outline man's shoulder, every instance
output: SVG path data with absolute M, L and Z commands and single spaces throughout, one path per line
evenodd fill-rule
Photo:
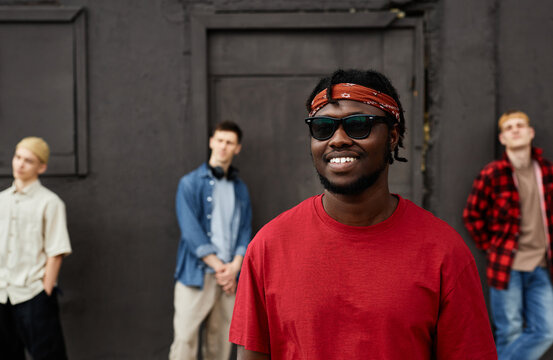
M 494 160 L 490 162 L 483 167 L 481 171 L 481 174 L 492 174 L 499 171 L 503 171 L 506 169 L 510 169 L 510 165 L 508 161 L 504 159 L 500 159 L 498 160 Z
M 247 247 L 247 256 L 251 259 L 258 259 L 253 261 L 259 261 L 267 255 L 271 257 L 277 257 L 285 253 L 282 249 L 289 248 L 292 244 L 297 243 L 305 232 L 305 228 L 309 222 L 305 217 L 306 213 L 311 206 L 309 205 L 313 198 L 308 198 L 295 206 L 281 213 L 261 227 Z
M 181 179 L 196 177 L 204 174 L 207 173 L 207 168 L 208 170 L 206 163 L 202 163 L 202 164 L 182 176 Z
M 2 196 L 6 196 L 12 192 L 13 190 L 13 186 L 11 186 L 5 189 L 0 191 L 0 197 Z
M 290 232 L 295 233 L 299 225 L 306 223 L 308 213 L 312 211 L 315 212 L 314 207 L 314 201 L 320 197 L 318 196 L 314 196 L 304 200 L 290 209 L 284 211 L 264 225 L 258 232 L 254 239 L 255 242 L 263 242 L 277 234 L 281 234 Z
M 39 184 L 36 190 L 37 194 L 39 194 L 40 198 L 42 198 L 50 202 L 63 203 L 63 200 L 53 191 L 43 185 Z
M 464 242 L 458 232 L 448 223 L 433 213 L 419 206 L 408 200 L 405 200 L 407 209 L 405 213 L 405 217 L 412 226 L 416 226 L 418 232 L 429 234 L 435 234 L 451 240 Z
M 0 201 L 3 202 L 9 201 L 9 199 L 13 191 L 12 187 L 10 187 L 1 191 L 0 192 Z
M 320 195 L 310 197 L 302 201 L 291 208 L 282 212 L 267 224 L 271 224 L 275 226 L 279 226 L 283 224 L 286 224 L 291 221 L 301 221 L 301 217 L 305 216 L 305 213 L 314 210 L 314 201 L 320 197 Z
M 506 176 L 512 174 L 512 168 L 508 160 L 504 159 L 497 159 L 499 160 L 494 160 L 488 163 L 481 169 L 476 178 L 478 180 L 490 181 L 493 182 Z
M 416 222 L 421 222 L 421 225 L 429 224 L 431 228 L 436 228 L 436 227 L 450 230 L 455 231 L 449 224 L 440 218 L 430 211 L 425 209 L 418 205 L 407 199 L 403 199 L 406 204 L 406 214 L 407 218 L 412 219 L 416 219 Z
M 541 167 L 545 167 L 553 171 L 553 162 L 550 160 L 546 158 L 542 158 L 541 157 L 540 162 Z
M 190 184 L 195 183 L 205 176 L 206 174 L 207 176 L 208 169 L 206 163 L 202 163 L 200 166 L 182 176 L 179 180 L 179 184 Z
M 30 186 L 34 187 L 29 191 L 31 201 L 38 201 L 39 203 L 58 204 L 64 204 L 63 200 L 54 192 L 46 187 L 40 183 L 37 183 Z M 1 191 L 0 192 L 0 199 L 8 197 L 14 191 L 13 186 L 10 187 Z
M 472 258 L 471 252 L 460 234 L 448 223 L 431 212 L 407 200 L 405 201 L 408 203 L 405 215 L 406 223 L 411 227 L 416 227 L 416 238 L 426 243 L 430 248 L 444 255 L 449 254 L 457 254 L 457 256 L 464 256 L 468 258 Z

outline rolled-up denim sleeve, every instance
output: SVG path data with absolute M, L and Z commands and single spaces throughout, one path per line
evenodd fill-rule
M 195 188 L 194 184 L 185 177 L 180 180 L 176 196 L 176 211 L 179 225 L 181 232 L 181 241 L 186 242 L 187 246 L 198 258 L 202 258 L 212 253 L 216 253 L 216 249 L 206 234 L 201 225 L 199 220 L 201 215 L 201 207 L 197 205 L 194 196 L 200 189 Z

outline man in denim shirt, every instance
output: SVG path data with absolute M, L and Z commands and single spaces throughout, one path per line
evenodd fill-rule
M 237 170 L 231 166 L 233 157 L 241 151 L 241 129 L 234 123 L 227 121 L 217 125 L 209 141 L 211 152 L 209 161 L 180 179 L 176 197 L 177 216 L 181 232 L 175 276 L 176 281 L 174 299 L 175 312 L 174 317 L 174 340 L 170 350 L 170 359 L 195 359 L 198 352 L 198 338 L 200 326 L 205 319 L 204 333 L 202 335 L 202 354 L 204 359 L 229 359 L 232 344 L 227 340 L 234 303 L 238 275 L 247 246 L 251 239 L 251 207 L 247 187 L 237 176 Z

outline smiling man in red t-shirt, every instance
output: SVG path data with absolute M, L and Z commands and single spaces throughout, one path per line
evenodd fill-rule
M 388 191 L 388 168 L 395 160 L 406 161 L 397 154 L 405 131 L 403 111 L 395 89 L 384 75 L 374 71 L 340 70 L 321 80 L 307 102 L 309 116 L 306 120 L 310 131 L 313 163 L 325 189 L 323 194 L 310 198 L 282 214 L 261 229 L 248 248 L 242 269 L 229 339 L 238 345 L 238 359 L 496 359 L 496 353 L 476 267 L 472 256 L 462 239 L 450 226 L 409 201 Z

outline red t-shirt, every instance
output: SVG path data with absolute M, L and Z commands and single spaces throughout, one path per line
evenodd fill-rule
M 257 352 L 270 353 L 273 359 L 497 359 L 496 353 L 478 274 L 472 255 L 460 236 L 449 225 L 407 200 L 400 198 L 395 212 L 386 220 L 374 226 L 356 227 L 340 224 L 325 213 L 321 195 L 308 199 L 282 214 L 262 228 L 249 246 L 242 269 L 230 332 L 230 341 Z

